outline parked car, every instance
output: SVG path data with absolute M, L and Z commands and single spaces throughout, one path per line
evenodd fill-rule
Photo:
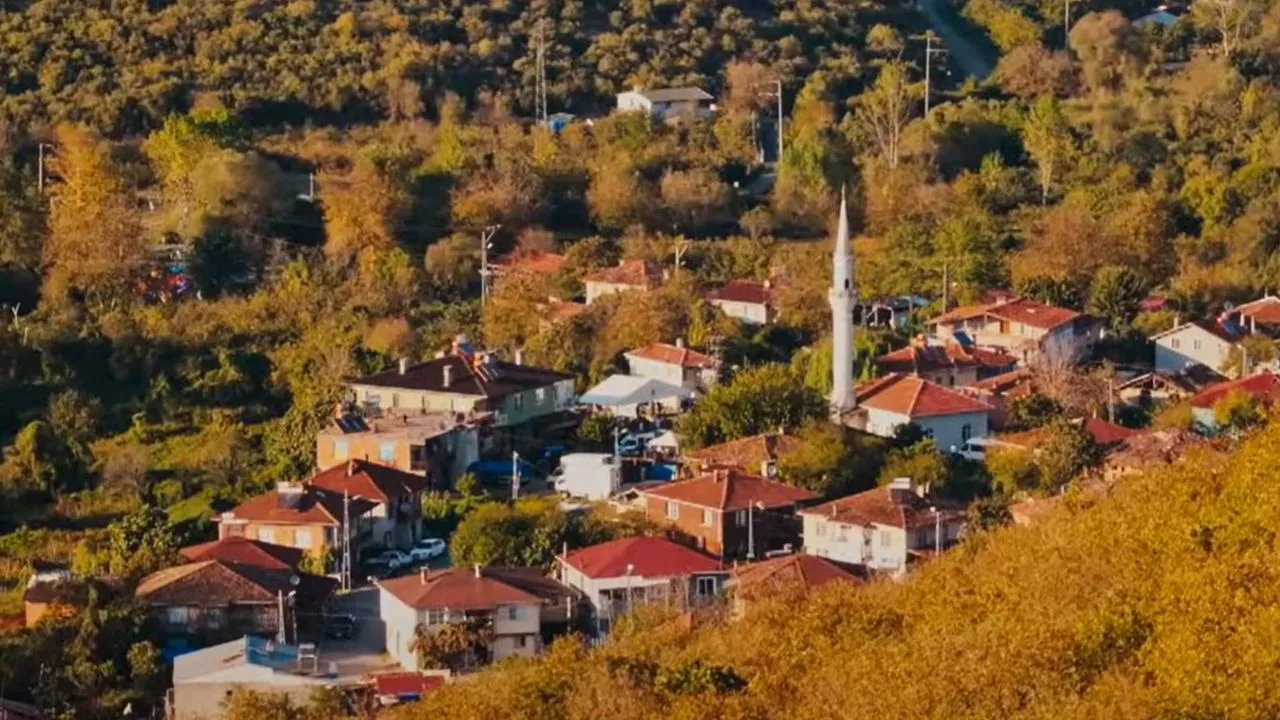
M 399 570 L 408 567 L 412 565 L 412 559 L 406 553 L 396 550 L 386 550 L 366 561 L 366 565 L 374 568 L 383 567 L 391 571 Z
M 357 629 L 357 622 L 354 615 L 344 614 L 329 617 L 324 628 L 324 636 L 329 639 L 342 640 L 350 639 L 355 636 Z
M 424 563 L 433 558 L 438 557 L 444 554 L 446 550 L 446 543 L 442 540 L 438 538 L 421 538 L 414 546 L 409 553 L 411 560 L 416 563 Z
M 628 457 L 633 457 L 642 454 L 648 442 L 635 436 L 629 436 L 620 437 L 617 445 L 618 453 L 623 456 Z

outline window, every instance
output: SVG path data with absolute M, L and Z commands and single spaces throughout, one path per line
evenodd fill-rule
M 206 626 L 210 628 L 221 628 L 225 623 L 225 611 L 221 608 L 208 608 L 203 614 L 203 621 Z
M 737 510 L 734 515 L 736 527 L 746 527 L 748 520 L 748 512 L 743 510 Z
M 522 635 L 518 636 L 514 639 L 515 645 L 518 648 L 525 648 L 527 645 L 527 636 Z
M 189 608 L 185 607 L 169 607 L 166 611 L 166 621 L 172 626 L 183 626 L 187 625 L 190 619 L 190 615 Z
M 1193 349 L 1196 350 L 1200 350 L 1201 348 L 1201 340 L 1197 339 L 1193 341 Z
M 821 519 L 817 519 L 814 524 L 815 532 L 815 536 L 820 537 L 824 537 L 826 534 L 826 522 Z
M 294 547 L 304 549 L 311 549 L 313 540 L 311 529 L 299 529 L 294 531 Z
M 398 409 L 400 406 L 400 399 L 398 393 L 393 393 L 391 398 L 392 402 L 391 405 L 393 409 Z
M 509 606 L 507 609 L 507 619 L 511 621 L 515 621 L 519 619 L 519 608 L 516 606 Z
M 387 463 L 391 463 L 395 461 L 396 451 L 395 441 L 385 441 L 380 443 L 379 448 L 379 458 L 381 462 Z
M 949 375 L 948 378 L 948 383 L 947 381 L 948 386 L 954 386 L 955 384 L 955 379 L 954 375 Z
M 546 388 L 538 388 L 536 391 L 536 401 L 538 405 L 544 404 L 546 397 Z
M 703 526 L 710 527 L 713 525 L 714 518 L 713 511 L 704 508 L 702 518 L 702 522 Z
M 848 538 L 847 534 L 848 532 L 848 527 L 845 525 L 840 525 L 838 529 L 838 536 L 837 538 L 838 542 L 846 542 Z
M 679 515 L 679 507 L 677 503 L 668 501 L 666 504 L 666 516 L 670 519 L 678 519 Z
M 1170 338 L 1170 344 L 1171 348 L 1176 349 L 1180 349 L 1180 338 Z
M 333 450 L 333 456 L 335 461 L 343 461 L 349 458 L 349 443 L 346 438 L 334 439 Z
M 270 528 L 258 528 L 256 533 L 258 541 L 266 543 L 275 543 L 275 538 L 274 529 Z
M 365 404 L 373 408 L 380 408 L 380 396 L 378 393 L 368 392 L 365 399 Z
M 446 611 L 439 609 L 428 609 L 426 621 L 427 625 L 437 625 L 445 622 L 446 615 Z
M 515 411 L 519 411 L 523 409 L 524 401 L 524 397 L 523 393 L 519 393 L 513 396 L 513 408 Z
M 880 538 L 880 546 L 886 548 L 892 546 L 892 539 L 889 531 L 885 530 L 881 530 L 879 534 Z
M 972 428 L 970 424 L 964 424 L 961 429 L 961 436 L 963 442 L 967 442 L 972 436 Z
M 696 595 L 706 597 L 715 596 L 717 585 L 715 577 L 698 577 L 696 580 Z

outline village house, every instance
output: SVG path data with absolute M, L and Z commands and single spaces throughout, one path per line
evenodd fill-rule
M 291 483 L 279 483 L 276 490 L 251 497 L 213 520 L 219 525 L 219 539 L 237 537 L 246 538 L 270 544 L 290 546 L 319 557 L 328 557 L 336 564 L 341 558 L 343 532 L 348 534 L 353 554 L 373 542 L 373 519 L 368 515 L 377 503 L 359 498 L 346 498 L 312 487 Z
M 1270 372 L 1262 372 L 1247 377 L 1226 381 L 1209 386 L 1193 396 L 1190 400 L 1194 421 L 1198 428 L 1208 433 L 1213 433 L 1219 429 L 1215 411 L 1219 402 L 1234 393 L 1241 393 L 1252 398 L 1265 407 L 1271 407 L 1280 397 L 1280 377 Z
M 988 420 L 990 409 L 986 404 L 969 396 L 929 381 L 909 375 L 892 374 L 857 387 L 857 409 L 851 416 L 851 426 L 874 435 L 889 438 L 894 437 L 900 427 L 910 424 L 917 426 L 943 451 L 956 451 L 972 438 L 981 438 L 988 434 Z
M 1154 363 L 1156 372 L 1176 373 L 1201 364 L 1216 371 L 1222 371 L 1227 365 L 1233 350 L 1237 348 L 1242 336 L 1213 321 L 1195 321 L 1182 324 L 1151 337 L 1155 350 Z
M 974 398 L 989 406 L 988 429 L 994 431 L 1004 427 L 1009 403 L 1029 396 L 1035 392 L 1034 375 L 1029 368 L 1022 367 L 958 389 L 964 394 Z
M 417 541 L 421 533 L 421 500 L 426 481 L 420 476 L 394 468 L 362 460 L 351 459 L 344 463 L 319 472 L 307 481 L 307 485 L 338 498 L 346 496 L 375 503 L 366 515 L 375 541 L 387 548 L 409 548 Z
M 621 112 L 644 112 L 653 119 L 662 122 L 669 122 L 681 120 L 697 120 L 709 116 L 713 111 L 713 96 L 698 88 L 688 88 L 644 89 L 636 87 L 631 90 L 617 94 L 617 110 Z
M 987 304 L 959 307 L 928 321 L 931 336 L 940 342 L 953 341 L 965 346 L 972 345 L 998 348 L 1016 356 L 1024 363 L 1039 361 L 1074 363 L 1087 358 L 1100 335 L 1100 325 L 1093 317 L 1068 309 L 1047 305 L 1027 299 L 1010 299 Z
M 775 319 L 773 300 L 773 289 L 771 281 L 756 282 L 740 280 L 735 280 L 710 291 L 705 296 L 707 301 L 721 310 L 728 316 L 752 325 L 771 324 Z
M 777 481 L 731 469 L 717 469 L 693 478 L 639 489 L 648 519 L 672 526 L 677 539 L 724 559 L 755 558 L 798 544 L 800 527 L 795 512 L 798 507 L 818 499 L 815 493 Z
M 370 461 L 425 477 L 429 487 L 448 489 L 480 455 L 481 432 L 493 418 L 489 413 L 418 412 L 384 413 L 379 417 L 367 417 L 341 407 L 329 425 L 318 433 L 316 439 L 316 467 L 327 469 L 355 459 Z
M 555 275 L 563 270 L 566 260 L 565 256 L 561 254 L 539 251 L 515 252 L 488 262 L 493 275 L 497 277 L 510 276 L 521 273 L 546 276 Z
M 925 488 L 913 488 L 910 479 L 900 478 L 887 485 L 802 510 L 805 553 L 893 574 L 904 573 L 909 563 L 951 546 L 959 540 L 965 529 L 966 515 L 963 509 L 948 507 L 927 499 Z
M 322 662 L 313 649 L 284 644 L 260 637 L 246 635 L 235 640 L 178 655 L 173 661 L 173 686 L 165 697 L 167 720 L 216 720 L 225 716 L 224 702 L 235 691 L 245 691 L 286 697 L 299 706 L 308 704 L 317 690 L 328 687 L 348 688 L 364 684 L 363 674 L 346 671 L 345 663 Z M 337 675 L 328 672 L 331 666 L 337 667 Z
M 874 362 L 881 374 L 899 374 L 912 375 L 946 387 L 963 387 L 1013 370 L 1017 363 L 1017 359 L 1001 351 L 972 347 L 966 348 L 952 341 L 939 345 L 930 345 L 924 336 L 918 336 L 911 345 L 877 357 Z
M 720 362 L 714 357 L 685 347 L 683 339 L 677 339 L 674 345 L 663 343 L 655 343 L 625 352 L 630 375 L 653 379 L 694 392 L 705 392 L 718 381 Z
M 101 595 L 111 590 L 106 584 L 94 578 L 79 576 L 64 568 L 35 569 L 29 578 L 22 594 L 25 626 L 30 629 L 46 618 L 59 619 L 72 616 L 88 605 L 90 595 L 95 590 Z M 4 719 L 0 712 L 0 720 Z
M 582 394 L 577 401 L 579 405 L 593 407 L 617 417 L 636 418 L 678 413 L 692 394 L 691 390 L 659 380 L 643 376 L 614 374 L 608 377 Z
M 1212 384 L 1226 380 L 1224 376 L 1207 366 L 1197 364 L 1178 371 L 1154 371 L 1137 375 L 1114 387 L 1116 395 L 1122 403 L 1150 409 L 1187 398 Z
M 799 447 L 803 443 L 798 437 L 781 432 L 764 433 L 684 452 L 683 457 L 683 468 L 688 475 L 695 475 L 715 469 L 733 468 L 750 473 L 756 473 L 767 478 L 775 478 L 778 473 L 778 461 L 785 454 Z
M 864 566 L 846 565 L 827 558 L 805 553 L 794 553 L 734 567 L 726 589 L 732 599 L 735 614 L 741 616 L 751 603 L 759 600 L 797 593 L 806 594 L 830 583 L 861 584 L 869 578 Z
M 1071 423 L 1080 427 L 1091 437 L 1096 445 L 1104 452 L 1110 451 L 1142 433 L 1142 431 L 1122 426 L 1099 418 L 1087 417 L 1072 419 Z M 1033 451 L 1040 447 L 1048 435 L 1047 429 L 1042 427 L 1029 430 L 998 435 L 989 439 L 988 446 Z
M 615 618 L 640 605 L 657 605 L 683 610 L 707 604 L 718 597 L 728 573 L 720 560 L 662 537 L 631 537 L 611 541 L 576 550 L 557 558 L 557 576 L 560 582 L 581 592 L 593 610 L 595 631 L 606 633 Z
M 635 259 L 623 259 L 615 266 L 599 269 L 587 274 L 583 279 L 586 299 L 588 305 L 603 296 L 620 292 L 649 290 L 658 287 L 664 278 L 664 273 L 658 264 L 652 261 Z
M 301 572 L 293 562 L 302 556 L 298 549 L 280 548 L 239 538 L 234 538 L 188 548 L 182 554 L 195 560 L 155 572 L 140 581 L 135 592 L 136 597 L 150 607 L 168 634 L 201 638 L 220 638 L 246 634 L 275 635 L 282 632 L 290 639 L 296 638 L 296 614 L 317 614 L 338 586 L 333 578 Z
M 365 417 L 379 417 L 385 414 L 409 414 L 417 412 L 492 413 L 493 427 L 509 428 L 567 410 L 572 406 L 574 395 L 574 379 L 571 375 L 524 365 L 522 353 L 518 352 L 514 363 L 500 361 L 493 354 L 471 350 L 464 340 L 456 339 L 449 354 L 416 365 L 403 360 L 393 369 L 351 381 L 350 388 Z
M 574 591 L 548 578 L 534 568 L 475 567 L 418 572 L 398 578 L 377 581 L 379 596 L 379 616 L 384 627 L 386 651 L 406 670 L 418 669 L 418 658 L 413 646 L 419 627 L 430 633 L 449 623 L 473 622 L 488 628 L 492 634 L 487 650 L 467 662 L 470 667 L 510 657 L 532 657 L 543 648 L 547 637 L 566 630 L 578 619 L 580 598 Z
M 1219 323 L 1230 331 L 1239 334 L 1262 335 L 1272 338 L 1280 338 L 1280 297 L 1268 294 L 1262 298 L 1227 309 L 1219 316 Z

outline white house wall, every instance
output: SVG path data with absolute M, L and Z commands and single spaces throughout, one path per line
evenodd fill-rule
M 1188 325 L 1175 332 L 1169 333 L 1155 340 L 1155 370 L 1163 372 L 1177 372 L 1195 364 L 1201 364 L 1218 371 L 1226 362 L 1233 345 L 1195 325 Z

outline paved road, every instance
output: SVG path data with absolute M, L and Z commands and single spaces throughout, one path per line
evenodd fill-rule
M 966 37 L 963 31 L 953 26 L 952 19 L 946 14 L 939 12 L 939 6 L 952 0 L 919 0 L 920 13 L 943 41 L 951 57 L 965 75 L 974 77 L 980 80 L 985 79 L 993 70 L 992 64 L 979 49 L 974 46 Z
M 357 631 L 354 637 L 348 640 L 334 640 L 320 636 L 316 627 L 311 633 L 304 633 L 303 641 L 316 642 L 322 668 L 330 662 L 337 663 L 339 677 L 353 677 L 394 667 L 392 660 L 384 651 L 385 631 L 378 617 L 378 593 L 376 588 L 367 586 L 334 598 L 330 611 L 335 614 L 351 614 L 357 618 Z

